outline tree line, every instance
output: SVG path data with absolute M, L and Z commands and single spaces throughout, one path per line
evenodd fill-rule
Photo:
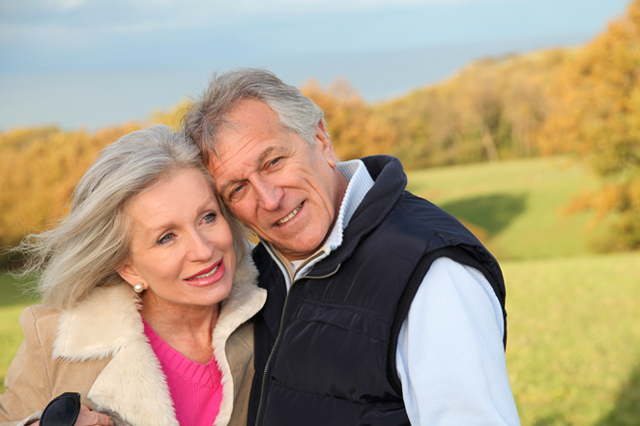
M 591 209 L 596 212 L 596 221 L 607 220 L 608 232 L 593 242 L 594 248 L 605 251 L 640 248 L 640 0 L 634 0 L 629 6 L 625 16 L 609 24 L 606 30 L 586 46 L 576 51 L 564 67 L 560 68 L 550 94 L 549 114 L 538 134 L 538 145 L 544 154 L 571 153 L 584 161 L 601 177 L 602 185 L 599 190 L 587 192 L 572 201 L 573 210 Z
M 325 111 L 330 134 L 338 154 L 344 160 L 371 154 L 384 153 L 397 156 L 408 169 L 508 159 L 540 155 L 535 140 L 536 134 L 545 120 L 549 110 L 549 93 L 556 79 L 557 72 L 573 54 L 570 50 L 556 49 L 526 54 L 484 59 L 470 64 L 446 81 L 436 85 L 416 90 L 403 97 L 368 106 L 346 80 L 340 79 L 323 89 L 318 82 L 310 80 L 301 89 Z
M 571 203 L 571 210 L 594 209 L 598 218 L 607 220 L 610 225 L 609 233 L 595 244 L 596 248 L 612 250 L 640 248 L 640 0 L 633 0 L 623 18 L 609 24 L 606 30 L 585 46 L 571 49 L 557 49 L 480 60 L 472 63 L 444 82 L 417 90 L 396 99 L 370 104 L 344 79 L 338 79 L 325 88 L 312 79 L 300 88 L 325 111 L 329 132 L 338 156 L 344 160 L 380 153 L 398 156 L 407 169 L 557 154 L 574 155 L 584 161 L 602 177 L 602 189 L 581 195 Z M 15 246 L 25 233 L 45 227 L 64 213 L 72 190 L 99 150 L 122 135 L 153 123 L 164 122 L 176 128 L 187 103 L 183 102 L 168 111 L 155 111 L 147 121 L 114 126 L 91 133 L 84 130 L 66 131 L 53 127 L 19 128 L 0 133 L 0 247 Z

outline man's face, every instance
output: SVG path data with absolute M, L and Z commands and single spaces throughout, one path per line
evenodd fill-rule
M 233 214 L 263 239 L 269 242 L 290 260 L 306 259 L 322 245 L 332 228 L 338 214 L 342 198 L 346 190 L 347 181 L 336 169 L 337 160 L 321 123 L 316 127 L 315 146 L 311 147 L 297 133 L 284 131 L 276 114 L 264 103 L 254 100 L 244 100 L 227 117 L 234 125 L 222 131 L 216 145 L 217 155 L 213 155 L 207 167 L 215 179 L 218 191 Z

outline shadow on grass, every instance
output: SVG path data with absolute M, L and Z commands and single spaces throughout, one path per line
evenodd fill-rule
M 482 196 L 478 196 L 455 201 L 439 205 L 443 209 L 460 220 L 473 224 L 482 228 L 488 232 L 491 237 L 497 235 L 504 229 L 518 216 L 526 210 L 528 195 L 525 193 L 516 195 L 512 194 L 494 194 Z
M 634 368 L 626 384 L 620 390 L 616 399 L 615 405 L 613 409 L 592 426 L 636 426 L 640 424 L 640 362 Z

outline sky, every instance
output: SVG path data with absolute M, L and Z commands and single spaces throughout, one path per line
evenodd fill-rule
M 0 131 L 22 126 L 55 124 L 65 129 L 87 128 L 92 131 L 101 127 L 147 117 L 156 109 L 168 109 L 183 99 L 199 95 L 212 72 L 243 66 L 268 68 L 289 84 L 300 85 L 313 77 L 325 85 L 338 78 L 346 78 L 368 101 L 374 102 L 400 96 L 414 89 L 443 80 L 470 61 L 489 56 L 497 56 L 539 49 L 584 44 L 606 28 L 607 22 L 622 15 L 630 0 L 226 0 L 0 0 Z

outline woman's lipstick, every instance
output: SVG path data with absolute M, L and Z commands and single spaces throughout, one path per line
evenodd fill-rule
M 225 266 L 222 258 L 208 268 L 204 269 L 189 277 L 184 279 L 188 284 L 196 286 L 205 286 L 212 285 L 223 277 L 225 272 Z

